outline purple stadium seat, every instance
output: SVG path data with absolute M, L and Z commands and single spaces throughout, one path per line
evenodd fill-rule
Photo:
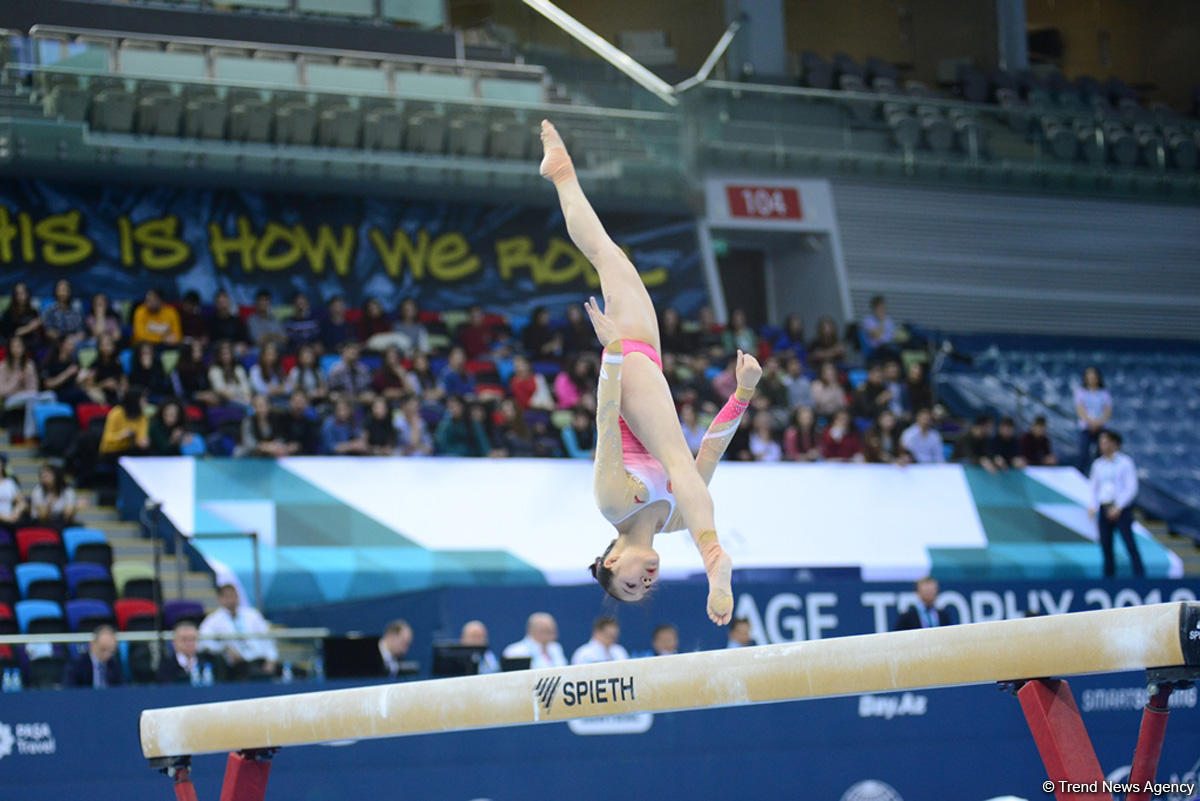
M 181 620 L 190 620 L 198 625 L 205 616 L 204 607 L 200 602 L 186 599 L 165 601 L 163 605 L 163 614 L 166 628 L 172 628 Z

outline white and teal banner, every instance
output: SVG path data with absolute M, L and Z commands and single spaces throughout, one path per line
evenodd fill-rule
M 258 534 L 265 605 L 272 608 L 355 599 L 442 586 L 586 583 L 591 580 L 586 568 L 615 535 L 592 499 L 591 465 L 587 461 L 316 457 L 265 461 L 170 458 L 124 458 L 120 464 L 144 494 L 161 502 L 169 522 L 193 543 L 218 573 L 232 573 L 249 587 L 253 574 L 253 554 L 248 539 L 221 535 L 251 531 Z M 1034 468 L 997 475 L 955 465 L 922 466 L 731 464 L 721 466 L 712 485 L 719 534 L 739 570 L 775 571 L 806 568 L 852 568 L 865 580 L 911 580 L 931 572 L 947 581 L 1099 578 L 1101 561 L 1095 526 L 1087 514 L 1088 485 L 1074 468 Z M 695 578 L 704 568 L 686 531 L 657 537 L 664 579 Z M 1151 578 L 1182 576 L 1181 561 L 1138 527 L 1138 543 Z M 1128 575 L 1128 562 L 1118 544 L 1118 570 Z

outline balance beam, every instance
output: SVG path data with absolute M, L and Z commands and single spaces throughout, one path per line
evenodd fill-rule
M 533 724 L 600 715 L 686 710 L 837 696 L 1200 664 L 1200 603 L 1180 602 L 678 655 L 577 666 L 355 688 L 146 710 L 139 717 L 143 755 L 152 759 L 426 733 Z

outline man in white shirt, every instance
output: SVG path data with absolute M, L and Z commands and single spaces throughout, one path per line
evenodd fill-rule
M 1098 530 L 1103 555 L 1104 577 L 1115 576 L 1114 544 L 1113 539 L 1114 528 L 1118 529 L 1129 556 L 1135 576 L 1145 576 L 1145 571 L 1134 537 L 1132 507 L 1138 493 L 1138 480 L 1135 466 L 1131 458 L 1121 452 L 1122 438 L 1118 433 L 1104 428 L 1099 434 L 1098 441 L 1100 456 L 1092 465 L 1090 474 L 1091 494 L 1089 516 L 1098 516 Z
M 557 640 L 558 633 L 556 621 L 549 613 L 537 612 L 528 617 L 525 638 L 507 646 L 502 653 L 503 658 L 531 658 L 531 669 L 567 666 L 567 661 L 563 650 Z
M 601 616 L 594 621 L 591 639 L 577 649 L 572 655 L 571 664 L 575 665 L 624 660 L 629 658 L 627 651 L 618 642 L 620 631 L 619 625 L 616 619 L 610 616 Z
M 747 618 L 739 617 L 732 620 L 729 626 L 728 637 L 726 648 L 738 648 L 750 646 L 753 642 L 750 623 Z
M 914 462 L 919 464 L 928 463 L 943 463 L 945 459 L 944 447 L 941 436 L 932 426 L 932 412 L 927 408 L 922 408 L 916 411 L 915 422 L 901 434 L 900 444 L 911 456 Z
M 268 633 L 269 626 L 259 611 L 252 607 L 241 604 L 237 587 L 232 584 L 223 584 L 218 591 L 219 607 L 205 617 L 199 628 L 199 634 L 202 638 L 214 635 L 238 635 L 236 639 L 206 640 L 200 650 L 223 656 L 232 678 L 239 679 L 274 675 L 278 658 L 276 644 L 273 639 L 247 636 Z

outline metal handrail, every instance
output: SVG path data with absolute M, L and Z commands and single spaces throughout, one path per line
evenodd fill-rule
M 277 629 L 251 635 L 243 633 L 222 633 L 204 634 L 203 639 L 208 640 L 227 641 L 251 639 L 290 640 L 325 639 L 331 635 L 331 629 L 323 627 L 299 627 L 297 628 Z M 56 633 L 34 634 L 0 635 L 0 645 L 24 645 L 65 643 L 70 644 L 91 642 L 93 635 L 90 631 L 82 633 Z M 115 633 L 118 641 L 131 642 L 171 641 L 174 632 L 168 630 L 163 632 L 145 631 L 124 631 Z

